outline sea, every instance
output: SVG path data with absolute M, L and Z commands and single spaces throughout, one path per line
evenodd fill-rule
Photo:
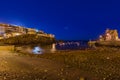
M 88 41 L 84 41 L 80 40 L 82 41 L 70 41 L 60 42 L 56 43 L 56 49 L 59 50 L 78 50 L 85 49 L 89 47 L 88 45 Z
M 86 40 L 80 40 L 78 41 L 68 41 L 53 43 L 52 45 L 44 46 L 37 45 L 33 46 L 27 46 L 27 45 L 20 47 L 23 49 L 21 50 L 28 53 L 37 54 L 51 53 L 55 53 L 57 51 L 71 50 L 85 50 L 89 48 L 88 43 L 88 41 Z

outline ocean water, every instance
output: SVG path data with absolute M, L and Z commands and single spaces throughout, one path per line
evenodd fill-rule
M 22 51 L 30 53 L 37 54 L 49 53 L 53 53 L 60 50 L 84 50 L 88 48 L 89 48 L 88 43 L 88 41 L 66 41 L 64 42 L 60 42 L 52 44 L 53 45 L 46 46 L 42 47 L 44 46 L 35 45 L 37 46 L 27 46 L 27 45 L 22 47 Z
M 64 42 L 60 42 L 55 44 L 53 44 L 48 48 L 43 47 L 45 48 L 43 48 L 39 46 L 35 46 L 33 49 L 33 53 L 36 54 L 50 53 L 53 53 L 57 51 L 64 50 L 84 50 L 88 48 L 89 48 L 88 43 L 88 41 L 68 41 Z
M 65 41 L 67 42 L 62 42 L 64 43 L 60 42 L 56 44 L 56 49 L 59 50 L 78 50 L 85 49 L 89 47 L 88 45 L 88 41 Z

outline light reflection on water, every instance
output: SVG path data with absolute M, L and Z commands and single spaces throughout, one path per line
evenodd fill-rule
M 33 54 L 37 54 L 50 53 L 54 53 L 56 50 L 56 44 L 51 44 L 53 45 L 50 45 L 46 47 L 42 48 L 44 47 L 37 46 L 33 47 L 32 52 Z
M 27 53 L 37 54 L 50 53 L 55 53 L 56 51 L 63 50 L 77 50 L 84 49 L 88 48 L 88 46 L 86 42 L 80 43 L 82 42 L 66 42 L 62 43 L 58 43 L 47 46 L 37 46 L 39 45 L 35 46 L 31 46 L 33 47 L 27 46 L 22 48 L 23 51 Z
M 35 48 L 31 51 L 35 54 L 42 54 L 43 53 L 43 49 L 42 49 L 38 46 L 34 47 Z
M 87 42 L 65 42 L 61 43 L 56 43 L 55 45 L 55 43 L 51 45 L 52 46 L 48 48 L 50 49 L 43 48 L 41 49 L 40 47 L 41 50 L 44 49 L 45 53 L 54 53 L 59 50 L 83 50 L 88 48 L 88 46 Z M 39 51 L 39 47 L 38 49 L 35 50 Z M 42 54 L 42 51 L 41 52 Z

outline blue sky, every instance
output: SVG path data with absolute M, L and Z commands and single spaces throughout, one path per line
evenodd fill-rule
M 29 27 L 39 29 L 44 31 L 48 33 L 54 33 L 57 39 L 68 40 L 82 40 L 97 39 L 100 34 L 104 33 L 105 29 L 107 28 L 114 29 L 118 29 L 119 33 L 120 31 L 120 7 L 119 2 L 104 0 L 105 1 L 91 0 L 48 0 L 1 0 L 0 3 L 0 22 L 13 24 L 26 26 Z

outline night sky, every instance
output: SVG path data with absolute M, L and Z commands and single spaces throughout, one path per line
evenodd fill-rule
M 99 35 L 99 34 L 103 34 L 106 28 L 114 29 L 118 29 L 118 32 L 120 32 L 120 2 L 116 2 L 108 0 L 108 1 L 103 0 L 98 1 L 98 0 L 93 1 L 91 0 L 50 0 L 0 0 L 0 22 L 4 23 L 8 23 L 13 24 L 25 26 L 42 30 L 48 33 L 50 33 L 55 34 L 56 38 L 62 40 L 82 40 L 97 39 Z

